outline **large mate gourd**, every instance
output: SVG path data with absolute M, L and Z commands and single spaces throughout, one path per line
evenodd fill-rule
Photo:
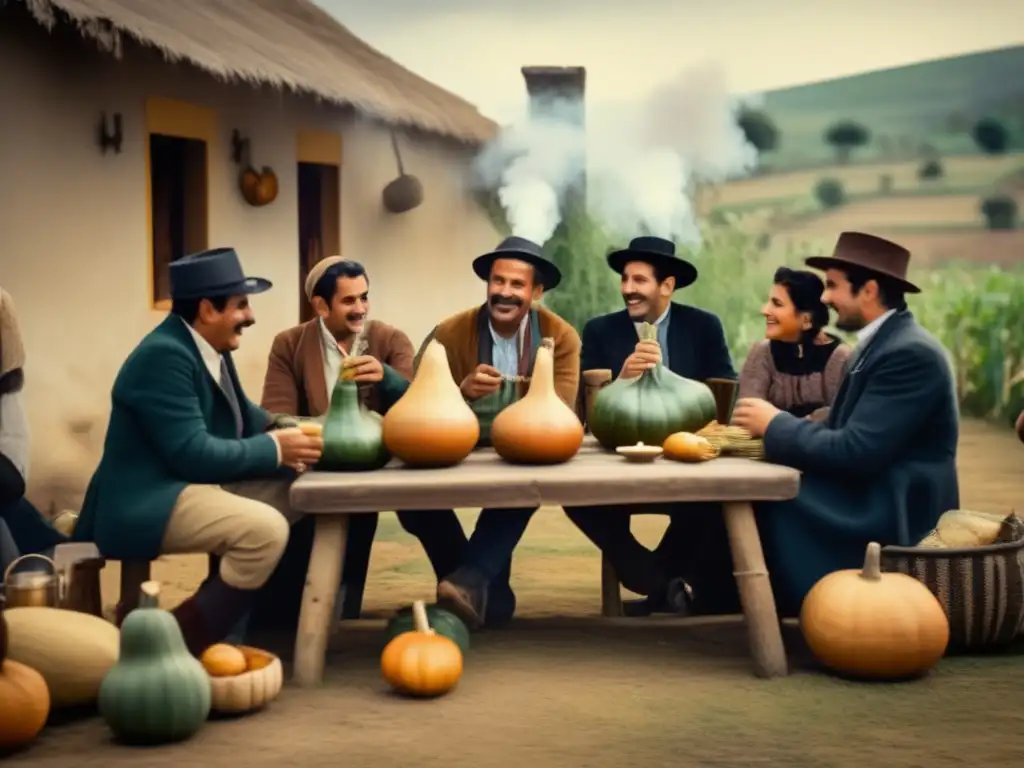
M 349 369 L 343 369 L 333 389 L 330 406 L 324 422 L 323 435 L 323 451 L 315 469 L 327 471 L 357 471 L 378 469 L 386 464 L 390 457 L 383 441 L 382 417 L 363 406 L 360 400 L 358 384 L 349 378 Z
M 497 455 L 511 463 L 545 465 L 567 462 L 579 452 L 584 436 L 584 429 L 575 412 L 560 399 L 554 386 L 553 339 L 545 338 L 537 351 L 528 392 L 522 399 L 506 407 L 495 418 L 491 427 L 490 438 Z
M 383 420 L 384 442 L 390 453 L 411 467 L 448 467 L 459 463 L 471 453 L 480 437 L 480 426 L 477 416 L 465 401 L 453 377 L 444 346 L 432 338 L 423 349 L 417 370 L 408 389 L 388 411 Z
M 714 396 L 706 384 L 679 376 L 659 363 L 637 377 L 629 379 L 619 378 L 599 391 L 588 420 L 591 432 L 603 447 L 609 450 L 642 442 L 648 445 L 662 445 L 667 437 L 677 432 L 696 432 L 716 418 L 716 406 Z M 653 325 L 644 322 L 639 333 L 641 340 L 657 341 L 657 332 Z
M 158 607 L 159 585 L 153 581 L 143 583 L 139 607 L 127 616 L 121 628 L 120 658 L 104 679 L 99 692 L 98 702 L 100 714 L 116 736 L 123 742 L 137 744 L 160 744 L 184 740 L 195 734 L 207 720 L 211 709 L 211 681 L 200 662 L 189 653 L 176 620 L 172 614 Z

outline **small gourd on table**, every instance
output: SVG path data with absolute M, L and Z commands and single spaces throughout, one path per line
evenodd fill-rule
M 139 607 L 128 614 L 121 628 L 121 651 L 119 660 L 103 680 L 98 699 L 100 714 L 118 739 L 130 744 L 162 744 L 184 740 L 195 734 L 207 720 L 211 709 L 211 681 L 203 666 L 189 653 L 174 615 L 158 607 L 159 584 L 151 581 L 142 585 Z
M 330 405 L 324 422 L 323 433 L 323 452 L 315 468 L 322 471 L 362 471 L 379 469 L 389 462 L 390 455 L 384 444 L 382 420 L 379 414 L 371 411 L 362 404 L 357 383 L 351 379 L 353 369 L 344 367 L 333 389 Z
M 463 669 L 463 657 L 458 645 L 450 639 L 436 633 L 429 625 L 424 602 L 416 601 L 412 608 L 415 625 L 413 630 L 398 635 L 388 643 L 381 656 L 381 669 L 383 678 L 399 693 L 419 697 L 435 697 L 446 693 L 455 687 L 461 677 Z
M 809 648 L 822 664 L 839 673 L 854 677 L 877 679 L 899 679 L 920 676 L 929 671 L 945 655 L 950 633 L 949 622 L 940 603 L 923 583 L 903 573 L 885 573 L 881 571 L 881 546 L 871 542 L 867 548 L 863 568 L 836 571 L 825 576 L 811 588 L 801 607 L 800 624 Z
M 598 392 L 588 419 L 591 432 L 601 445 L 608 450 L 642 443 L 661 447 L 667 437 L 677 432 L 695 432 L 716 418 L 717 410 L 714 396 L 706 384 L 679 376 L 660 363 L 634 378 L 619 378 Z M 643 323 L 638 334 L 642 340 L 657 341 L 656 328 L 649 323 Z
M 0 600 L 0 753 L 22 748 L 32 742 L 44 727 L 50 711 L 50 694 L 45 681 L 41 674 L 32 668 L 7 658 L 7 628 L 3 613 L 3 602 Z

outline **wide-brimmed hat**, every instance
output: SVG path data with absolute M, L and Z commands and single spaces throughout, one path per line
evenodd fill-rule
M 233 248 L 216 248 L 184 257 L 170 264 L 171 298 L 184 300 L 261 293 L 273 287 L 271 281 L 258 277 L 246 277 L 237 254 Z
M 822 270 L 855 266 L 891 279 L 900 284 L 906 293 L 919 293 L 920 289 L 907 279 L 910 256 L 910 252 L 906 248 L 883 238 L 861 232 L 842 232 L 838 239 L 832 255 L 810 257 L 804 260 L 808 266 Z
M 612 269 L 621 275 L 629 262 L 642 261 L 656 267 L 666 277 L 671 276 L 675 278 L 675 290 L 682 288 L 695 282 L 698 276 L 698 271 L 694 265 L 675 254 L 675 245 L 671 240 L 650 236 L 641 236 L 631 240 L 628 248 L 611 252 L 607 257 L 607 262 Z
M 522 237 L 511 236 L 506 238 L 492 251 L 477 257 L 472 264 L 473 270 L 478 277 L 485 281 L 490 279 L 491 266 L 497 259 L 513 259 L 525 262 L 535 267 L 540 275 L 544 290 L 549 291 L 553 289 L 561 282 L 562 276 L 558 267 L 544 256 L 541 246 Z

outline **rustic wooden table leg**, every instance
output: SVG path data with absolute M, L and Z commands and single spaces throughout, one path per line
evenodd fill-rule
M 623 607 L 619 579 L 610 561 L 606 556 L 602 556 L 601 573 L 602 615 L 606 617 L 623 617 Z
M 750 647 L 757 677 L 769 678 L 788 675 L 788 665 L 776 608 L 752 505 L 748 502 L 724 503 L 724 514 L 741 602 L 747 627 Z
M 349 516 L 341 514 L 325 514 L 316 516 L 314 537 L 303 594 L 294 654 L 294 679 L 301 686 L 315 686 L 322 682 L 326 650 L 334 614 L 334 610 L 340 583 L 346 544 Z

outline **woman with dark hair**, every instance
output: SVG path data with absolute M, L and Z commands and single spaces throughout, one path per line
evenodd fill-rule
M 837 393 L 845 371 L 845 364 L 851 353 L 851 347 L 824 330 L 829 321 L 829 310 L 820 300 L 825 286 L 819 277 L 812 272 L 781 267 L 775 273 L 769 299 L 760 310 L 766 321 L 765 339 L 755 343 L 749 353 L 739 379 L 739 398 L 760 398 L 793 415 L 818 419 L 824 418 Z

